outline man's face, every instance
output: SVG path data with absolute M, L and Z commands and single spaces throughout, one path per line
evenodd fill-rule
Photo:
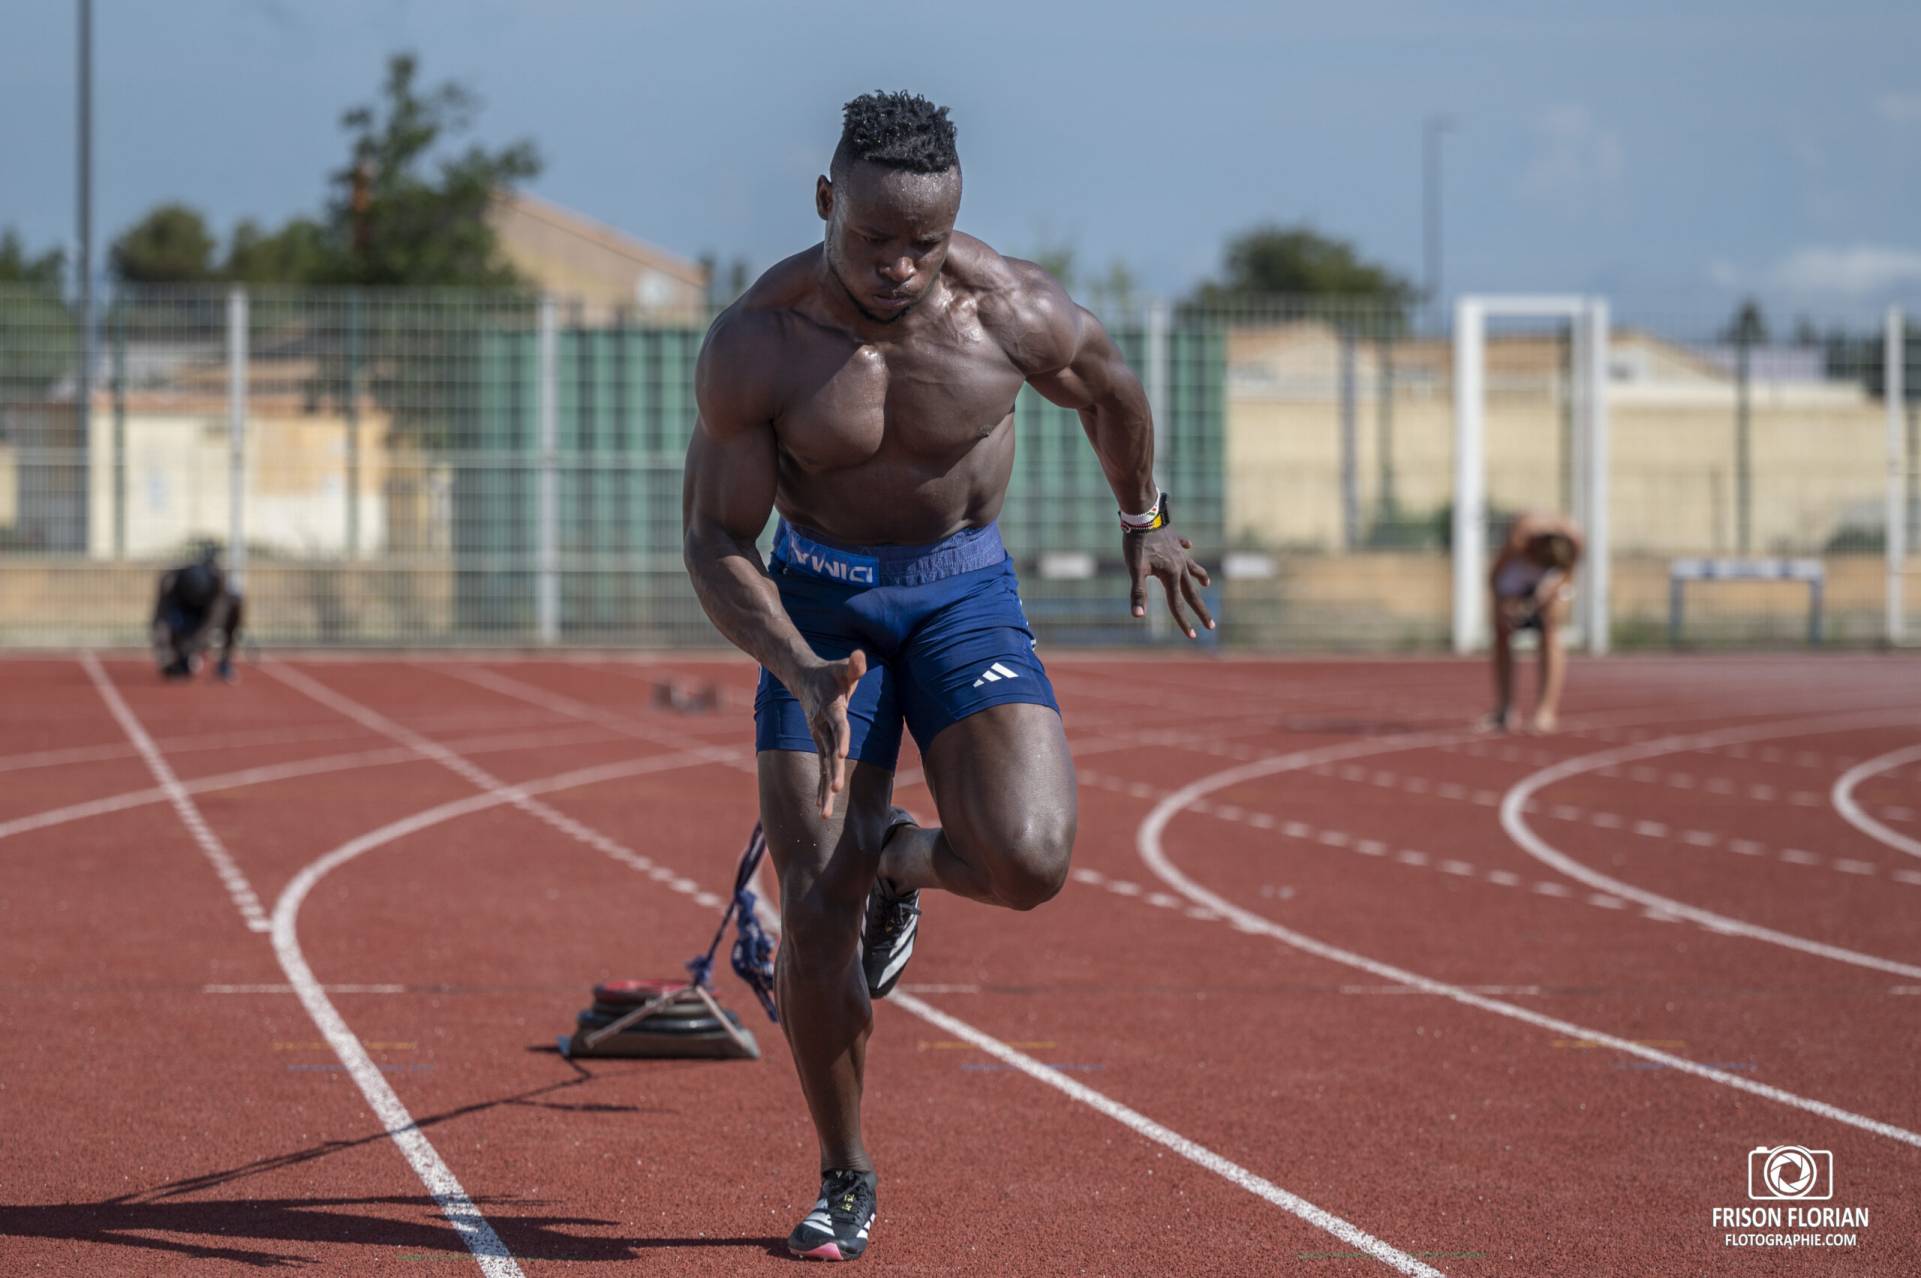
M 817 211 L 827 223 L 824 240 L 828 264 L 858 310 L 868 318 L 885 324 L 899 320 L 921 301 L 936 282 L 950 245 L 963 185 L 958 167 L 939 174 L 921 174 L 855 161 L 836 183 L 822 177 L 817 186 Z

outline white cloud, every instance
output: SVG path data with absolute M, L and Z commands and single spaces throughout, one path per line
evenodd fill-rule
M 1728 289 L 1738 288 L 1741 283 L 1742 274 L 1734 264 L 1726 259 L 1716 258 L 1709 263 L 1707 268 L 1709 279 L 1717 286 Z
M 1885 119 L 1896 124 L 1921 123 L 1921 91 L 1888 91 L 1880 95 L 1876 104 L 1879 114 Z
M 1767 276 L 1779 287 L 1793 292 L 1868 297 L 1911 284 L 1921 284 L 1921 250 L 1891 246 L 1862 244 L 1847 247 L 1812 246 L 1795 251 L 1772 267 Z
M 1533 125 L 1538 144 L 1535 155 L 1517 185 L 1522 196 L 1559 207 L 1570 213 L 1579 213 L 1597 201 L 1617 190 L 1625 171 L 1625 150 L 1619 134 L 1598 124 L 1586 107 L 1576 105 L 1560 105 L 1548 109 Z

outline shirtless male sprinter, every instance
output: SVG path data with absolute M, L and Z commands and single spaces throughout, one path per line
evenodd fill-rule
M 814 196 L 824 240 L 774 266 L 712 324 L 697 365 L 697 419 L 684 478 L 684 562 L 714 626 L 763 666 L 755 710 L 760 810 L 782 897 L 777 1001 L 820 1147 L 821 1196 L 787 1241 L 798 1255 L 851 1260 L 864 1252 L 876 1205 L 874 1164 L 863 1142 L 859 1116 L 872 1000 L 890 991 L 913 947 L 921 889 L 939 888 L 987 904 L 1026 911 L 1054 897 L 1066 878 L 1076 826 L 1076 780 L 1056 701 L 1019 602 L 1015 571 L 995 526 L 1014 464 L 1014 398 L 1026 383 L 1055 403 L 1077 409 L 1118 504 L 1134 616 L 1145 617 L 1148 576 L 1159 578 L 1183 634 L 1214 625 L 1199 594 L 1210 580 L 1168 520 L 1168 500 L 1153 483 L 1153 434 L 1146 395 L 1103 327 L 1042 270 L 954 230 L 963 183 L 948 112 L 915 95 L 869 94 L 846 104 L 840 142 Z M 902 725 L 918 743 L 941 826 L 921 826 L 890 802 Z M 763 565 L 755 541 L 778 510 L 771 565 Z

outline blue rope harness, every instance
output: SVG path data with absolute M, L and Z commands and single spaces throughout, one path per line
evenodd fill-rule
M 774 944 L 761 927 L 756 910 L 756 895 L 749 886 L 766 851 L 766 842 L 761 825 L 756 822 L 740 861 L 731 898 L 707 951 L 687 961 L 686 967 L 696 985 L 712 989 L 711 972 L 714 957 L 731 917 L 736 923 L 737 933 L 730 955 L 732 969 L 754 992 L 772 1022 L 779 1022 L 774 996 Z

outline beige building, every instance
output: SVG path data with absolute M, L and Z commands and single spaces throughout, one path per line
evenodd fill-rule
M 697 316 L 706 305 L 708 279 L 706 269 L 562 207 L 519 191 L 496 196 L 489 218 L 507 260 L 543 292 L 582 303 L 585 323 L 606 323 L 623 311 L 638 318 Z
M 1733 377 L 1699 352 L 1636 330 L 1616 330 L 1611 339 L 1608 393 L 1614 550 L 1618 553 L 1729 554 L 1738 552 L 1737 389 Z M 1335 551 L 1345 548 L 1341 340 L 1325 322 L 1231 330 L 1228 341 L 1228 535 L 1233 544 L 1279 550 Z M 1750 381 L 1750 554 L 1818 553 L 1843 531 L 1879 526 L 1884 480 L 1884 408 L 1858 383 L 1779 375 Z M 1384 369 L 1381 347 L 1363 340 L 1352 356 L 1353 485 L 1364 537 L 1389 488 L 1400 520 L 1441 519 L 1451 499 L 1453 458 L 1452 347 L 1441 341 L 1397 341 Z M 1496 511 L 1564 507 L 1570 487 L 1568 375 L 1564 343 L 1539 336 L 1494 335 L 1487 344 L 1486 444 L 1489 506 Z

